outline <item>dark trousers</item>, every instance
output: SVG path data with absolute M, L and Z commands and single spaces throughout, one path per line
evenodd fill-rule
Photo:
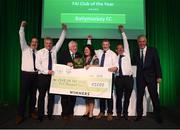
M 112 99 L 100 99 L 100 111 L 101 113 L 105 113 L 106 107 L 106 103 L 107 105 L 107 109 L 108 107 L 107 113 L 109 114 L 113 114 L 113 97 L 110 98 Z
M 76 97 L 75 96 L 61 95 L 61 99 L 62 111 L 61 115 L 63 116 L 67 116 L 75 114 L 74 113 L 74 109 L 76 101 Z
M 108 107 L 107 113 L 109 114 L 113 114 L 113 97 L 112 95 L 110 99 L 99 99 L 100 101 L 100 112 L 105 114 L 106 106 L 107 103 L 107 109 Z M 115 78 L 114 77 L 114 73 L 112 76 L 112 94 L 113 92 L 113 87 Z
M 38 77 L 38 88 L 39 92 L 38 103 L 38 115 L 41 119 L 44 115 L 44 110 L 45 98 L 47 91 L 48 93 L 48 105 L 47 107 L 48 111 L 47 115 L 48 113 L 48 116 L 52 116 L 54 103 L 54 94 L 50 94 L 49 92 L 50 86 L 51 77 L 52 76 L 48 75 L 39 74 Z
M 146 82 L 144 78 L 141 78 L 141 81 L 139 78 L 137 81 L 137 105 L 136 103 L 137 116 L 142 116 L 143 114 L 143 97 L 145 92 L 145 88 L 147 85 L 148 91 L 149 92 L 152 102 L 153 106 L 153 110 L 155 114 L 159 114 L 160 112 L 160 103 L 158 94 L 157 89 L 157 85 L 156 81 L 150 83 Z
M 120 114 L 121 116 L 122 110 L 122 98 L 124 94 L 123 110 L 123 115 L 128 115 L 128 112 L 129 102 L 133 88 L 133 77 L 131 76 L 132 77 L 128 76 L 123 76 L 121 77 L 117 76 L 115 80 L 116 94 L 116 110 L 117 114 Z
M 37 76 L 39 75 L 35 72 L 28 72 L 22 71 L 21 74 L 21 78 L 20 95 L 18 109 L 18 115 L 19 115 L 24 117 L 26 106 L 27 100 L 29 95 L 29 101 L 28 99 L 29 107 L 29 113 L 31 113 L 35 111 L 36 100 L 37 84 Z

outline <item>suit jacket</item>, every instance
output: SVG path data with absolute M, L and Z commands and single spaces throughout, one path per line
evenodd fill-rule
M 69 50 L 66 50 L 61 53 L 60 54 L 58 58 L 58 63 L 61 64 L 67 65 L 68 62 L 73 62 L 71 55 Z M 75 58 L 77 58 L 81 57 L 80 53 L 77 52 L 75 55 Z
M 156 83 L 157 78 L 162 78 L 162 73 L 161 69 L 160 60 L 156 49 L 151 47 L 147 47 L 145 58 L 143 66 L 141 64 L 140 57 L 140 53 L 139 48 L 136 52 L 134 57 L 135 63 L 137 66 L 137 82 L 141 83 L 143 79 L 144 80 L 149 83 L 153 84 L 157 84 Z

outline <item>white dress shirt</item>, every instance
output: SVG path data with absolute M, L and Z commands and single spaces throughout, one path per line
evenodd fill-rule
M 109 49 L 110 50 L 107 50 L 105 54 L 104 67 L 110 67 L 108 68 L 115 67 L 120 68 L 118 66 L 118 62 L 116 53 Z M 96 56 L 97 56 L 99 60 L 99 64 L 100 66 L 102 56 L 104 52 L 102 49 L 98 49 L 100 50 L 95 50 Z M 89 40 L 88 39 L 87 44 L 91 45 L 91 40 Z
M 121 62 L 122 75 L 127 76 L 131 76 L 133 73 L 131 63 L 130 53 L 129 48 L 129 46 L 126 35 L 123 31 L 122 35 L 124 47 L 124 54 L 123 52 L 124 57 L 122 57 Z M 118 61 L 119 61 L 119 57 L 120 55 L 117 56 Z M 120 75 L 118 73 L 115 75 Z
M 146 45 L 144 49 L 139 49 L 140 53 L 140 59 L 142 55 L 141 51 L 143 51 L 143 62 L 144 64 L 146 54 L 147 48 L 147 47 Z
M 34 68 L 33 59 L 33 51 L 31 47 L 27 45 L 27 43 L 25 37 L 24 27 L 20 27 L 19 34 L 20 40 L 20 44 L 22 52 L 22 55 L 21 68 L 22 71 L 31 72 L 35 72 Z M 35 50 L 35 56 L 37 51 L 38 50 Z
M 75 58 L 75 54 L 71 51 L 69 50 L 71 57 L 73 60 Z
M 49 70 L 48 70 L 49 54 L 49 50 L 48 50 L 45 48 L 42 49 L 37 52 L 36 61 L 36 67 L 38 70 L 38 72 L 39 74 L 43 74 L 47 75 Z M 57 53 L 62 45 L 64 41 L 66 32 L 67 31 L 63 30 L 59 39 L 55 46 L 53 46 L 53 48 L 51 50 L 52 64 L 56 64 L 57 62 Z

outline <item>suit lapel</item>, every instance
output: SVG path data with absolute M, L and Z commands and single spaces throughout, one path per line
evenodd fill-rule
M 137 59 L 139 63 L 140 61 L 140 52 L 138 48 L 137 53 Z
M 80 55 L 77 51 L 75 54 L 75 58 L 80 58 Z
M 71 59 L 72 62 L 72 57 L 69 50 L 68 49 L 68 54 L 67 52 L 69 59 Z
M 78 56 L 76 51 L 75 56 L 76 59 Z

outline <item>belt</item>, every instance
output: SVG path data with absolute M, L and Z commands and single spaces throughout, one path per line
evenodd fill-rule
M 51 77 L 51 75 L 47 74 L 39 74 L 39 75 L 47 77 Z
M 134 77 L 131 75 L 123 75 L 121 76 L 115 76 L 118 77 L 122 78 L 125 77 Z
M 22 71 L 24 73 L 34 74 L 38 74 L 38 72 L 34 72 Z

